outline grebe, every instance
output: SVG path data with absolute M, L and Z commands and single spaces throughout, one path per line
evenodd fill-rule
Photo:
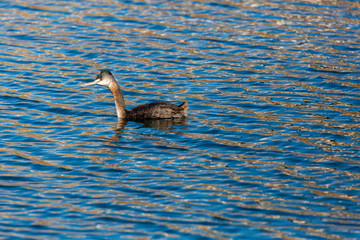
M 93 82 L 83 84 L 80 86 L 87 86 L 96 84 L 108 87 L 112 93 L 115 101 L 117 115 L 118 119 L 133 120 L 157 119 L 176 118 L 181 118 L 186 116 L 188 107 L 187 102 L 177 105 L 171 103 L 163 102 L 156 102 L 142 105 L 138 106 L 131 110 L 127 110 L 125 105 L 125 101 L 123 95 L 119 86 L 117 82 L 110 71 L 106 70 L 102 70 Z

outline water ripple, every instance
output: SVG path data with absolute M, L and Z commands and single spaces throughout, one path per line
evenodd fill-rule
M 111 238 L 260 239 L 357 239 L 360 229 L 359 195 L 360 103 L 358 76 L 359 68 L 359 4 L 355 1 L 212 1 L 99 1 L 78 2 L 37 0 L 29 2 L 17 1 L 1 3 L 0 104 L 0 198 L 0 237 L 5 238 Z M 121 86 L 129 109 L 139 104 L 158 100 L 179 103 L 186 100 L 189 104 L 189 117 L 183 121 L 158 120 L 141 122 L 117 122 L 113 100 L 109 90 L 99 87 L 81 88 L 80 84 L 94 78 L 100 69 L 111 69 Z

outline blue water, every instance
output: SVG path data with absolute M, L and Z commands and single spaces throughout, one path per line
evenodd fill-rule
M 360 239 L 360 120 L 360 4 L 355 1 L 84 1 L 2 1 L 0 5 L 0 238 L 5 239 L 324 239 Z M 80 87 L 82 83 L 92 81 L 102 68 L 111 70 L 121 86 L 128 109 L 141 104 L 159 100 L 178 104 L 188 100 L 189 116 L 182 122 L 160 121 L 118 123 L 110 90 L 100 86 Z

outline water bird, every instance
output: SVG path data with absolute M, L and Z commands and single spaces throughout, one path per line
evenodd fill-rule
M 126 120 L 139 121 L 149 119 L 169 119 L 182 118 L 187 115 L 188 104 L 185 102 L 179 105 L 174 104 L 166 102 L 157 102 L 145 104 L 136 107 L 131 110 L 127 110 L 125 105 L 125 101 L 121 90 L 116 80 L 111 72 L 107 70 L 102 70 L 95 80 L 89 83 L 81 84 L 82 87 L 96 84 L 108 87 L 112 93 L 114 98 L 118 120 Z

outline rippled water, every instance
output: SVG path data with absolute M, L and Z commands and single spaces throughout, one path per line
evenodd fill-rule
M 359 139 L 360 129 L 360 5 L 358 1 L 260 1 L 254 0 L 230 1 L 42 1 L 4 1 L 0 3 L 0 119 L 0 238 L 40 238 L 175 239 L 360 239 L 360 143 Z M 121 86 L 129 109 L 141 103 L 161 100 L 179 104 L 186 100 L 189 104 L 189 116 L 184 122 L 158 121 L 118 125 L 110 91 L 100 86 L 81 88 L 79 84 L 92 81 L 102 68 L 111 70 Z

